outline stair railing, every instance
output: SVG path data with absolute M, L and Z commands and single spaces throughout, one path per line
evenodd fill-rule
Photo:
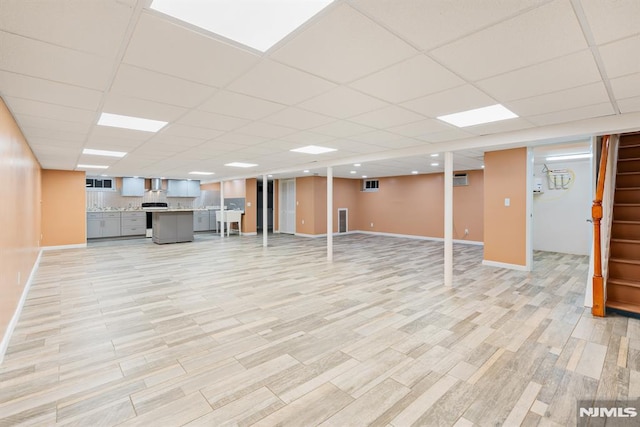
M 593 316 L 604 317 L 605 313 L 605 301 L 604 282 L 602 274 L 602 253 L 601 230 L 601 222 L 603 215 L 602 203 L 605 186 L 605 180 L 609 147 L 610 135 L 605 135 L 602 141 L 602 145 L 595 200 L 594 198 L 592 209 L 592 217 L 594 230 L 593 234 L 594 242 L 594 273 L 592 282 L 593 298 L 593 302 L 591 312 Z

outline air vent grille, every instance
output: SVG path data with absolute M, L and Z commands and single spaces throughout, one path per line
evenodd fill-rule
M 465 186 L 469 185 L 468 182 L 468 175 L 465 173 L 461 173 L 459 174 L 454 174 L 453 181 L 453 186 Z

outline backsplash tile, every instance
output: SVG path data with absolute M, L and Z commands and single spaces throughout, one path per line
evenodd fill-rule
M 118 191 L 100 190 L 86 190 L 86 206 L 87 210 L 95 209 L 114 208 L 132 209 L 141 208 L 142 202 L 164 202 L 168 203 L 169 207 L 176 208 L 180 207 L 185 208 L 200 208 L 208 206 L 218 206 L 220 203 L 220 191 L 202 190 L 200 196 L 195 198 L 173 197 L 167 197 L 165 192 L 153 192 L 149 191 L 142 197 L 122 197 Z

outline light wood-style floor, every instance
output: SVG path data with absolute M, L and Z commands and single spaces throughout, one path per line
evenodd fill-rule
M 224 240 L 212 235 L 198 235 L 194 243 L 158 246 L 145 239 L 90 243 L 88 248 L 45 252 L 0 371 L 0 425 L 75 426 L 121 425 L 168 426 L 275 425 L 296 426 L 527 425 L 575 425 L 576 399 L 623 399 L 640 397 L 640 321 L 617 316 L 595 319 L 582 307 L 587 268 L 587 257 L 537 252 L 533 274 L 481 266 L 482 247 L 455 245 L 455 287 L 447 289 L 442 284 L 442 243 L 356 234 L 334 238 L 335 262 L 326 263 L 325 240 L 275 235 L 264 250 L 261 236 L 233 236 Z

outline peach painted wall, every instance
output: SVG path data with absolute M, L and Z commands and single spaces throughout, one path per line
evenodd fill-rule
M 239 180 L 224 181 L 224 198 L 242 198 L 246 197 L 246 179 L 237 179 Z
M 345 207 L 348 211 L 348 218 L 347 231 L 356 231 L 356 222 L 359 213 L 358 198 L 360 194 L 361 180 L 335 178 L 333 182 L 333 229 L 334 233 L 338 232 L 339 223 L 338 222 L 338 210 Z M 322 231 L 326 232 L 326 224 Z
M 296 233 L 312 235 L 315 234 L 316 196 L 315 192 L 316 188 L 315 181 L 316 177 L 301 177 L 296 179 L 296 227 L 295 229 Z
M 86 244 L 86 218 L 85 209 L 86 205 L 85 172 L 56 170 L 46 170 L 42 170 L 42 246 L 56 246 Z
M 273 180 L 273 198 L 274 196 L 273 205 L 273 231 L 275 232 L 279 231 L 279 180 Z
M 0 97 L 0 183 L 0 201 L 0 221 L 2 228 L 0 235 L 0 339 L 6 336 L 8 326 L 18 307 L 20 299 L 37 259 L 40 248 L 41 222 L 41 168 L 4 101 Z M 84 212 L 84 205 L 80 210 Z
M 453 187 L 453 238 L 457 240 L 466 240 L 480 242 L 484 241 L 484 215 L 483 211 L 484 199 L 484 174 L 482 170 L 474 170 L 455 173 L 467 173 L 469 185 L 465 186 L 457 186 Z M 469 234 L 465 236 L 465 229 L 469 230 Z
M 200 188 L 201 188 L 202 191 L 219 191 L 220 189 L 220 184 L 218 181 L 217 183 L 213 183 L 201 184 Z
M 484 260 L 494 262 L 526 266 L 526 208 L 527 190 L 526 185 L 527 163 L 527 149 L 523 148 L 489 152 L 485 153 L 484 160 L 485 167 L 484 172 Z M 505 206 L 505 198 L 510 198 L 510 206 Z
M 406 176 L 379 178 L 379 190 L 375 192 L 358 192 L 358 212 L 356 225 L 358 230 L 442 238 L 444 234 L 444 183 L 443 174 L 426 174 Z
M 248 233 L 253 233 L 257 232 L 257 179 L 253 178 L 251 179 L 247 179 L 245 185 L 245 208 L 245 213 L 243 216 L 243 222 L 242 231 Z

